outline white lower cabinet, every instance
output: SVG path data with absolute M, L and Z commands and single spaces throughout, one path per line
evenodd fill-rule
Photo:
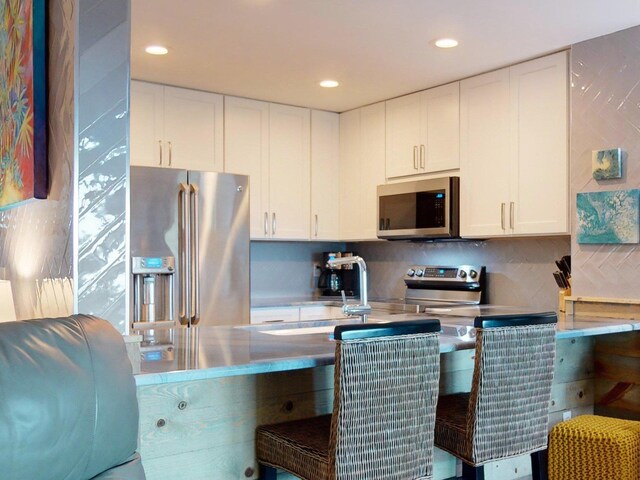
M 290 322 L 335 319 L 347 318 L 342 312 L 341 307 L 322 305 L 305 305 L 303 306 L 277 307 L 257 307 L 251 308 L 251 324 L 269 323 Z
M 568 115 L 567 52 L 559 53 L 461 81 L 461 137 L 460 160 L 461 192 L 461 236 L 466 237 L 491 237 L 511 235 L 569 234 L 568 173 Z
M 376 104 L 340 114 L 340 239 L 344 241 L 363 240 L 377 240 L 377 186 L 385 183 L 385 102 Z

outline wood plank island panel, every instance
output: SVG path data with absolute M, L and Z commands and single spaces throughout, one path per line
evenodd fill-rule
M 640 331 L 598 337 L 596 341 L 595 356 L 596 375 L 595 386 L 596 393 L 595 400 L 595 412 L 602 415 L 635 420 L 640 420 Z
M 138 399 L 140 407 L 140 426 L 139 447 L 148 480 L 171 480 L 178 478 L 193 480 L 241 480 L 257 478 L 257 466 L 255 461 L 254 434 L 256 425 L 302 418 L 331 412 L 333 400 L 333 365 L 310 369 L 143 386 L 138 387 Z M 562 420 L 566 413 L 574 415 L 593 412 L 594 385 L 593 338 L 558 339 L 554 382 L 550 407 L 550 426 Z M 462 350 L 441 355 L 441 395 L 470 390 L 474 358 L 474 350 Z M 524 456 L 489 464 L 486 469 L 486 480 L 513 480 L 531 475 L 529 456 Z M 455 458 L 436 448 L 434 462 L 434 480 L 452 478 L 461 465 Z M 277 478 L 289 480 L 296 477 L 282 473 Z

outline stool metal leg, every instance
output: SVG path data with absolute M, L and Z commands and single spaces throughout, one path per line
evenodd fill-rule
M 538 452 L 531 453 L 532 476 L 533 480 L 548 480 L 548 450 L 546 449 Z
M 479 466 L 473 467 L 469 465 L 462 461 L 462 479 L 467 480 L 485 480 L 484 471 L 484 466 Z
M 277 472 L 276 468 L 267 465 L 259 464 L 259 479 L 262 480 L 277 480 Z

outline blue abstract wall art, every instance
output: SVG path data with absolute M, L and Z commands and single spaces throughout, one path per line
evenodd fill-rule
M 640 242 L 639 216 L 640 212 L 640 189 L 581 193 L 577 193 L 577 242 L 581 244 L 636 244 Z
M 622 178 L 622 151 L 619 147 L 615 149 L 601 150 L 592 152 L 592 174 L 594 179 L 599 180 L 617 179 Z

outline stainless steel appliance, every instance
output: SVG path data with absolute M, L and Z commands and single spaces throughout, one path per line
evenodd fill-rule
M 464 265 L 454 266 L 413 265 L 409 268 L 403 278 L 406 286 L 405 303 L 428 306 L 457 305 L 476 305 L 486 303 L 486 268 L 482 266 Z
M 412 239 L 424 239 L 455 238 L 459 237 L 459 177 L 445 177 L 441 178 L 382 185 L 377 187 L 378 203 L 378 215 L 379 223 L 377 233 L 378 238 L 391 240 Z
M 133 329 L 141 332 L 143 336 L 143 345 L 151 345 L 169 343 L 170 339 L 166 327 L 174 326 L 174 287 L 175 261 L 174 257 L 132 257 L 133 290 Z
M 156 258 L 175 257 L 174 285 L 168 308 L 173 319 L 179 320 L 182 325 L 250 324 L 250 288 L 249 195 L 247 176 L 149 167 L 131 167 L 130 174 L 131 191 L 130 210 L 130 248 L 132 257 Z M 136 318 L 132 301 L 132 318 Z
M 321 296 L 341 296 L 343 290 L 347 297 L 359 296 L 359 290 L 358 272 L 354 269 L 354 265 L 350 264 L 330 266 L 328 264 L 329 260 L 339 258 L 356 256 L 355 252 L 323 252 L 322 270 L 318 280 L 318 287 L 321 291 Z

